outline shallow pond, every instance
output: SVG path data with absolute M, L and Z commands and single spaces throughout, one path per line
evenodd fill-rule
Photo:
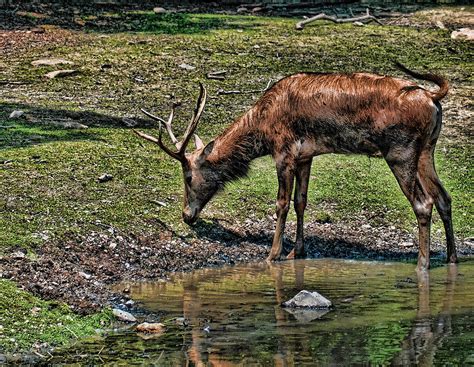
M 50 362 L 64 363 L 129 365 L 133 364 L 183 366 L 279 365 L 284 366 L 362 364 L 426 365 L 474 364 L 474 261 L 432 269 L 428 275 L 418 277 L 413 264 L 318 259 L 290 261 L 273 264 L 254 264 L 196 271 L 192 273 L 174 275 L 169 282 L 148 282 L 120 284 L 130 288 L 132 298 L 140 303 L 145 309 L 163 314 L 161 321 L 167 325 L 167 331 L 160 336 L 139 335 L 131 328 L 81 342 L 70 348 L 59 351 Z M 332 301 L 335 307 L 327 313 L 312 311 L 296 313 L 280 307 L 280 303 L 289 299 L 303 289 L 317 291 Z M 186 318 L 185 327 L 180 321 L 181 316 Z

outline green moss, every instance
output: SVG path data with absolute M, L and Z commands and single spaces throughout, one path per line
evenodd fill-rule
M 77 315 L 65 305 L 41 300 L 24 291 L 17 288 L 15 284 L 10 281 L 0 279 L 0 352 L 11 351 L 21 351 L 29 348 L 35 343 L 47 343 L 55 346 L 64 344 L 75 338 L 82 337 L 94 334 L 96 330 L 110 321 L 110 314 L 107 310 L 92 316 L 82 317 Z

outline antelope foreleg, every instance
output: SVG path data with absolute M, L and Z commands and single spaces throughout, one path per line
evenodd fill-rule
M 273 261 L 279 259 L 282 251 L 283 243 L 283 238 L 287 215 L 289 210 L 294 178 L 294 166 L 285 162 L 277 165 L 278 180 L 279 184 L 278 195 L 276 205 L 277 222 L 271 250 L 269 256 L 267 257 L 267 261 Z

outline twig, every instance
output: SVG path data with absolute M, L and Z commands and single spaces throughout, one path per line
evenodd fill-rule
M 211 72 L 205 75 L 209 79 L 223 80 L 225 79 L 225 75 L 227 71 L 226 70 L 223 70 L 219 71 Z
M 271 84 L 272 80 L 271 78 L 264 89 L 254 90 L 243 91 L 237 90 L 232 90 L 228 91 L 221 89 L 218 90 L 217 94 L 220 95 L 242 94 L 262 93 L 268 90 Z
M 47 359 L 45 358 L 47 357 L 37 351 L 34 350 L 33 353 L 34 354 L 43 359 Z
M 313 22 L 317 20 L 326 20 L 331 21 L 335 23 L 347 23 L 359 21 L 368 21 L 366 22 L 374 21 L 380 25 L 383 25 L 377 18 L 369 13 L 369 9 L 367 9 L 366 14 L 358 17 L 346 18 L 338 18 L 333 16 L 329 16 L 324 13 L 321 13 L 317 15 L 299 22 L 295 25 L 297 30 L 302 30 L 306 24 Z
M 31 82 L 27 81 L 14 81 L 4 80 L 0 80 L 0 85 L 20 85 L 31 84 Z

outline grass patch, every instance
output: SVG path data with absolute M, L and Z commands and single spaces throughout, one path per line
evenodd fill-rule
M 469 43 L 451 40 L 448 32 L 441 30 L 323 24 L 312 26 L 301 32 L 294 31 L 294 21 L 289 19 L 197 14 L 172 14 L 158 15 L 144 12 L 126 15 L 144 17 L 140 27 L 132 29 L 147 33 L 77 34 L 79 41 L 74 47 L 59 44 L 32 47 L 26 55 L 10 56 L 4 72 L 11 79 L 28 80 L 32 82 L 27 88 L 3 91 L 0 100 L 0 126 L 11 126 L 0 130 L 0 184 L 5 194 L 0 200 L 0 242 L 4 250 L 14 245 L 34 247 L 45 238 L 59 238 L 66 232 L 83 233 L 97 228 L 95 222 L 107 223 L 126 232 L 154 234 L 161 229 L 156 227 L 156 218 L 179 231 L 189 231 L 180 221 L 182 188 L 180 167 L 153 146 L 138 140 L 121 122 L 121 116 L 137 118 L 141 105 L 166 115 L 172 99 L 181 99 L 183 103 L 176 119 L 176 129 L 182 132 L 188 121 L 197 92 L 196 82 L 212 70 L 228 70 L 224 81 L 204 80 L 211 95 L 198 132 L 208 141 L 251 105 L 259 95 L 215 96 L 218 89 L 251 89 L 300 70 L 341 71 L 365 70 L 394 74 L 390 61 L 393 56 L 412 67 L 438 70 L 446 74 L 459 89 L 472 83 L 473 67 L 469 60 L 473 53 Z M 405 229 L 414 227 L 415 219 L 408 204 L 383 160 L 332 155 L 316 157 L 312 173 L 309 215 L 334 220 L 350 220 L 355 213 L 369 213 L 368 221 L 374 224 L 393 224 Z M 249 178 L 229 185 L 227 190 L 215 199 L 204 213 L 204 217 L 230 217 L 243 220 L 249 217 L 273 214 L 276 191 L 275 168 L 269 157 L 255 161 Z M 472 236 L 472 185 L 471 148 L 451 147 L 437 152 L 440 175 L 454 198 L 454 216 L 456 235 L 463 237 Z M 74 77 L 47 81 L 41 77 L 49 68 L 31 68 L 30 61 L 46 55 L 62 57 L 75 62 L 82 73 Z M 88 130 L 67 130 L 53 124 L 65 116 L 91 126 Z M 27 120 L 12 122 L 6 118 L 14 108 L 27 111 Z M 169 22 L 184 32 L 171 36 L 156 25 Z M 114 180 L 100 184 L 96 179 L 104 173 L 113 174 Z M 181 62 L 196 66 L 194 70 L 180 69 Z M 166 202 L 166 207 L 156 206 L 156 201 Z
M 15 284 L 9 281 L 0 279 L 0 352 L 8 350 L 13 351 L 24 350 L 37 342 L 50 344 L 56 346 L 65 344 L 75 338 L 94 334 L 96 329 L 100 328 L 111 321 L 111 314 L 106 311 L 90 316 L 83 317 L 79 316 L 66 306 L 55 302 L 48 302 L 37 298 L 28 293 L 17 288 Z

